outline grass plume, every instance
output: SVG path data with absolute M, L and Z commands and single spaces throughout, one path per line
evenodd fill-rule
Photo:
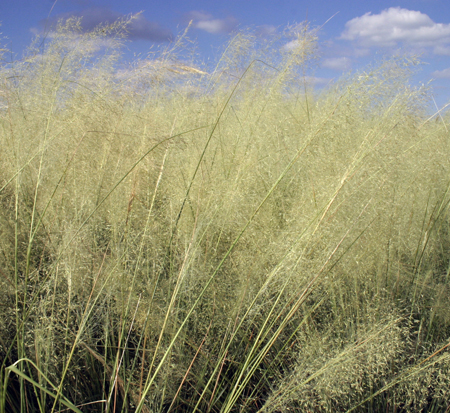
M 445 412 L 449 410 L 450 266 L 449 210 L 450 194 L 448 115 L 429 118 L 427 89 L 410 87 L 409 80 L 419 62 L 405 57 L 390 58 L 343 78 L 319 92 L 313 90 L 308 76 L 317 56 L 316 32 L 303 23 L 266 38 L 246 29 L 233 36 L 212 70 L 193 61 L 187 30 L 167 48 L 124 67 L 120 53 L 125 38 L 127 20 L 83 34 L 78 20 L 68 20 L 44 39 L 37 39 L 23 60 L 3 64 L 0 69 L 0 237 L 0 412 L 54 412 L 67 410 L 87 412 L 263 412 L 300 411 Z

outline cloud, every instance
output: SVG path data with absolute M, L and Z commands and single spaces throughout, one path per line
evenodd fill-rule
M 283 44 L 282 49 L 286 51 L 290 51 L 295 49 L 299 47 L 302 44 L 297 40 L 293 40 L 291 41 L 290 41 L 284 45 Z
M 436 47 L 450 44 L 450 24 L 435 23 L 429 16 L 418 11 L 409 10 L 398 7 L 393 7 L 384 10 L 379 14 L 367 13 L 360 17 L 354 18 L 346 23 L 346 27 L 340 38 L 345 40 L 356 41 L 362 46 L 367 47 L 375 46 L 382 47 L 394 47 L 402 42 L 417 47 L 434 47 L 436 53 Z
M 256 31 L 257 35 L 262 36 L 260 37 L 270 36 L 276 34 L 277 30 L 277 29 L 275 26 L 271 25 L 261 25 L 263 26 L 258 26 Z
M 340 71 L 348 70 L 350 68 L 351 64 L 351 60 L 347 57 L 338 57 L 336 58 L 328 58 L 323 61 L 322 66 L 329 69 Z
M 440 71 L 434 71 L 432 74 L 433 77 L 438 78 L 450 78 L 450 68 L 445 69 Z
M 129 29 L 129 39 L 138 39 L 149 40 L 159 42 L 173 41 L 174 37 L 171 31 L 168 29 L 163 28 L 156 22 L 148 21 L 141 13 L 136 19 L 131 22 Z
M 91 31 L 100 24 L 110 24 L 120 20 L 125 20 L 129 17 L 105 7 L 94 7 L 82 11 L 78 13 L 69 13 L 61 14 L 49 20 L 45 20 L 40 23 L 41 27 L 52 30 L 56 27 L 57 22 L 61 20 L 65 21 L 69 18 L 81 18 L 81 27 L 84 32 Z M 130 22 L 127 28 L 127 38 L 131 40 L 146 40 L 156 42 L 163 42 L 172 41 L 174 37 L 170 30 L 162 27 L 156 22 L 148 21 L 141 13 L 137 17 Z
M 193 20 L 193 27 L 207 32 L 213 34 L 225 34 L 234 31 L 237 27 L 238 22 L 234 17 L 230 16 L 224 19 L 216 19 L 208 13 L 203 11 L 192 11 L 186 14 L 186 20 Z
M 450 47 L 442 45 L 438 45 L 434 47 L 433 52 L 438 55 L 450 56 Z
M 353 56 L 358 57 L 365 57 L 371 55 L 371 51 L 370 48 L 354 48 L 353 51 Z

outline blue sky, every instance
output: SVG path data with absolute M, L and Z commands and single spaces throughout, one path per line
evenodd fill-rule
M 382 57 L 404 52 L 417 54 L 425 64 L 414 80 L 417 84 L 432 81 L 433 93 L 440 108 L 450 100 L 450 0 L 405 0 L 401 1 L 375 0 L 348 0 L 344 1 L 322 0 L 305 1 L 295 0 L 166 0 L 162 1 L 138 0 L 57 0 L 0 0 L 0 30 L 3 36 L 1 44 L 12 50 L 14 58 L 20 58 L 25 48 L 36 34 L 59 19 L 74 16 L 82 17 L 83 29 L 89 30 L 99 23 L 115 20 L 131 13 L 143 12 L 130 28 L 129 51 L 144 54 L 153 46 L 168 43 L 187 27 L 189 20 L 193 21 L 190 37 L 197 40 L 201 57 L 206 60 L 212 57 L 233 31 L 250 26 L 264 32 L 279 30 L 287 25 L 308 21 L 312 27 L 324 26 L 319 30 L 320 62 L 313 74 L 319 87 L 347 72 L 358 70 Z

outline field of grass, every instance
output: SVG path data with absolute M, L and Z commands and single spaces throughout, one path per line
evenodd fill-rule
M 320 92 L 314 92 L 306 74 L 314 65 L 318 51 L 314 31 L 303 25 L 288 27 L 279 37 L 261 38 L 246 30 L 234 35 L 211 71 L 197 64 L 187 36 L 127 67 L 120 66 L 123 22 L 82 35 L 76 21 L 70 21 L 49 38 L 38 39 L 23 60 L 0 67 L 0 412 L 351 412 L 450 412 L 450 140 L 448 115 L 430 116 L 428 90 L 408 86 L 418 62 L 406 57 L 384 59 L 363 71 L 342 78 Z

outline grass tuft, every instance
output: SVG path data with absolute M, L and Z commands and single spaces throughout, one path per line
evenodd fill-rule
M 187 31 L 169 46 L 125 67 L 120 57 L 129 21 L 120 21 L 83 34 L 78 19 L 60 23 L 55 31 L 35 41 L 23 59 L 0 66 L 0 308 L 0 412 L 55 412 L 63 411 L 116 412 L 269 412 L 292 411 L 331 412 L 445 412 L 449 411 L 450 263 L 449 214 L 450 194 L 448 116 L 429 117 L 429 90 L 410 86 L 410 79 L 420 62 L 403 56 L 385 59 L 362 72 L 350 74 L 317 93 L 308 80 L 317 58 L 317 33 L 306 24 L 291 26 L 266 38 L 246 29 L 233 36 L 212 70 L 196 63 Z

